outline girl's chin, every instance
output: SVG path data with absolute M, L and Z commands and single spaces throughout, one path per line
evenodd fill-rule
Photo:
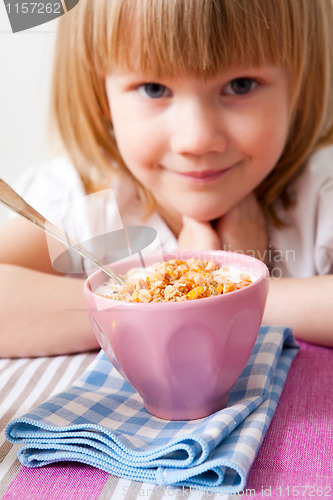
M 186 210 L 181 214 L 190 218 L 204 223 L 211 222 L 215 221 L 221 218 L 224 214 L 225 213 L 221 213 L 221 210 L 217 211 L 207 210 L 202 210 L 198 209 L 201 208 L 197 206 L 195 210 Z
M 166 203 L 158 203 L 157 201 L 158 212 L 165 220 L 171 228 L 173 230 L 177 233 L 179 232 L 182 226 L 182 220 L 183 216 L 205 223 L 210 223 L 219 219 L 223 216 L 226 211 L 222 211 L 220 206 L 218 207 L 205 206 L 204 204 L 199 202 L 194 204 L 184 204 L 176 206 L 176 204 L 170 209 L 168 211 Z

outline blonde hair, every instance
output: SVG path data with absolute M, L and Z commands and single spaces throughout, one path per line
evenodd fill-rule
M 59 20 L 53 81 L 52 104 L 57 126 L 63 143 L 89 192 L 96 190 L 109 181 L 112 173 L 124 173 L 131 176 L 119 153 L 113 132 L 112 123 L 105 90 L 105 78 L 114 67 L 135 68 L 147 71 L 153 76 L 182 74 L 205 77 L 215 76 L 228 67 L 239 64 L 252 65 L 270 64 L 283 66 L 290 76 L 292 87 L 292 103 L 290 131 L 282 156 L 269 176 L 257 187 L 256 195 L 263 208 L 278 223 L 274 208 L 275 202 L 280 199 L 287 208 L 291 202 L 287 188 L 300 172 L 310 154 L 317 149 L 333 142 L 333 0 L 81 0 L 77 6 Z M 137 183 L 140 194 L 149 210 L 153 207 L 151 194 Z

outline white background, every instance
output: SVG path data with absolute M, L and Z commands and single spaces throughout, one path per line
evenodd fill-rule
M 31 167 L 44 163 L 52 155 L 48 131 L 49 90 L 57 20 L 42 25 L 32 29 L 12 34 L 4 3 L 0 0 L 0 166 L 0 177 L 13 186 L 18 178 Z M 9 210 L 0 203 L 0 225 L 9 217 Z

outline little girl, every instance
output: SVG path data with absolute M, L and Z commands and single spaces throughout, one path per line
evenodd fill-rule
M 290 325 L 298 338 L 333 347 L 333 310 L 331 303 L 333 288 L 333 21 L 332 0 L 184 0 L 80 0 L 77 6 L 60 19 L 53 80 L 53 110 L 65 153 L 40 170 L 24 195 L 27 200 L 47 217 L 93 192 L 91 211 L 68 210 L 63 223 L 69 234 L 81 241 L 91 238 L 97 224 L 103 233 L 119 229 L 119 215 L 124 224 L 143 224 L 156 228 L 163 251 L 179 249 L 219 249 L 246 252 L 265 261 L 271 270 L 270 288 L 264 320 L 266 324 Z M 44 234 L 23 219 L 15 218 L 0 229 L 0 301 L 1 333 L 0 352 L 1 356 L 32 356 L 75 352 L 98 347 L 82 304 L 82 279 L 74 279 L 53 269 Z

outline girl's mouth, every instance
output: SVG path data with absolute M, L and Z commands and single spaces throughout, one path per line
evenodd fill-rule
M 208 170 L 183 172 L 173 171 L 171 172 L 179 177 L 183 178 L 185 181 L 199 183 L 204 183 L 213 181 L 218 179 L 224 175 L 231 167 L 223 169 L 217 170 Z

